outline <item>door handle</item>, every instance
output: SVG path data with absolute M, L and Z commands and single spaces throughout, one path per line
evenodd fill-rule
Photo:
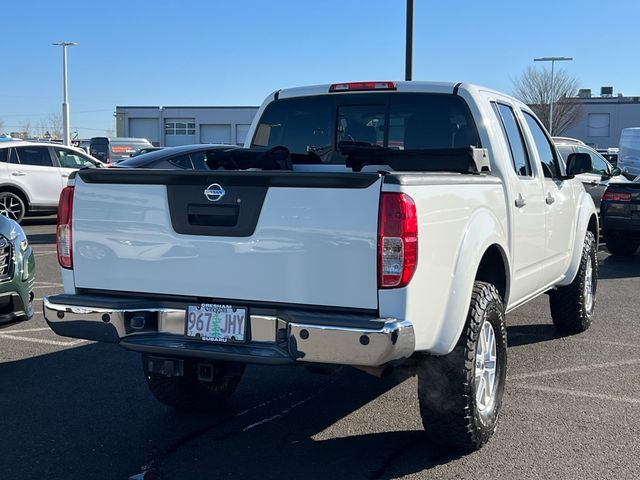
M 526 205 L 526 201 L 522 196 L 521 194 L 518 194 L 518 196 L 515 200 L 515 205 L 517 208 L 521 208 L 525 206 Z
M 552 193 L 548 193 L 547 197 L 545 199 L 546 204 L 549 205 L 553 204 L 555 202 L 555 198 L 550 194 Z
M 20 171 L 15 171 L 17 172 L 12 172 L 11 175 L 14 176 L 22 176 L 27 175 L 24 172 Z

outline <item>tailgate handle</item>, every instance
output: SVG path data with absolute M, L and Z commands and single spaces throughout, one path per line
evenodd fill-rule
M 188 205 L 187 211 L 188 217 L 188 222 L 190 225 L 205 226 L 236 226 L 239 214 L 239 205 Z

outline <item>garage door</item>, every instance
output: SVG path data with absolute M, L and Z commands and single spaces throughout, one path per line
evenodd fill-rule
M 159 134 L 159 121 L 155 118 L 129 118 L 129 137 L 144 138 L 155 144 L 160 141 Z
M 232 143 L 231 134 L 231 124 L 222 124 L 208 125 L 204 124 L 201 125 L 200 140 L 201 143 L 221 143 L 228 144 Z

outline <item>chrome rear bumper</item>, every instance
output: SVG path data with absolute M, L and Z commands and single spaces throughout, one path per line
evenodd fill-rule
M 131 307 L 87 306 L 87 299 L 77 304 L 67 301 L 75 296 L 64 295 L 64 302 L 57 301 L 56 297 L 46 297 L 42 300 L 45 319 L 54 332 L 63 336 L 106 342 L 117 343 L 130 350 L 169 356 L 206 358 L 250 363 L 281 364 L 300 362 L 365 366 L 379 366 L 395 360 L 412 356 L 415 347 L 414 330 L 410 321 L 394 319 L 365 318 L 343 326 L 339 320 L 332 324 L 331 314 L 304 314 L 298 319 L 289 312 L 284 319 L 276 315 L 250 314 L 247 343 L 240 344 L 210 343 L 184 337 L 185 308 L 158 307 L 133 301 Z M 298 321 L 310 318 L 318 319 L 317 323 Z

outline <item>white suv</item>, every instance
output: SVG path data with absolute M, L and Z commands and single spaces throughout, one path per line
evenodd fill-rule
M 66 185 L 69 174 L 75 170 L 85 167 L 103 167 L 102 163 L 88 155 L 79 149 L 51 143 L 39 143 L 19 141 L 0 142 L 0 214 L 8 217 L 20 223 L 26 215 L 55 213 L 62 188 Z

